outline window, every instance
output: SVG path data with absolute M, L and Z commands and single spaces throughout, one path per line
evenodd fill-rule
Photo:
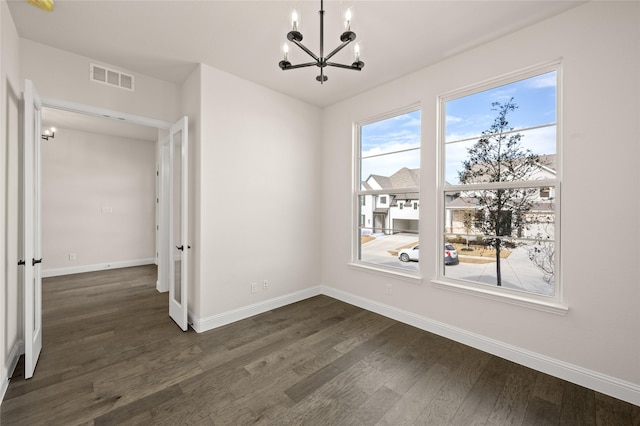
M 356 125 L 356 172 L 354 193 L 357 219 L 364 216 L 365 220 L 356 219 L 354 223 L 360 223 L 354 235 L 355 240 L 353 258 L 354 262 L 392 271 L 398 269 L 414 272 L 418 271 L 418 260 L 401 261 L 399 255 L 400 250 L 418 245 L 419 221 L 419 209 L 404 209 L 404 203 L 408 200 L 419 200 L 420 172 L 420 110 L 415 108 L 407 109 Z M 372 196 L 373 202 L 364 204 L 364 198 Z
M 440 178 L 441 221 L 443 233 L 440 248 L 450 243 L 456 249 L 460 262 L 456 265 L 440 265 L 438 275 L 442 283 L 472 290 L 486 291 L 490 287 L 500 295 L 527 292 L 532 299 L 559 298 L 558 285 L 558 227 L 559 195 L 558 127 L 557 116 L 559 68 L 557 64 L 472 90 L 441 97 L 441 120 L 443 131 L 441 135 L 442 174 Z

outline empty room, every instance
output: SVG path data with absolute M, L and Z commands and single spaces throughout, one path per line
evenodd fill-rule
M 436 425 L 640 424 L 640 119 L 640 3 L 633 1 L 103 1 L 1 0 L 0 5 L 0 218 L 0 319 L 0 424 L 21 425 L 203 424 Z

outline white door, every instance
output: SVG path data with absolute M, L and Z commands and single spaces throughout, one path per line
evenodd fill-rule
M 41 184 L 40 171 L 41 113 L 42 103 L 31 80 L 26 80 L 24 96 L 24 127 L 23 150 L 23 224 L 22 241 L 24 265 L 23 281 L 24 297 L 24 329 L 25 351 L 25 378 L 32 378 L 42 346 L 42 318 L 41 231 L 40 192 Z
M 188 329 L 188 283 L 187 276 L 189 267 L 188 222 L 188 118 L 184 117 L 171 127 L 169 137 L 169 196 L 166 204 L 169 210 L 168 220 L 169 262 L 168 280 L 169 284 L 169 315 L 184 332 Z

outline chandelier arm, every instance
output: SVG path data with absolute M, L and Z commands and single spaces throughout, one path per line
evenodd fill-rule
M 325 57 L 325 60 L 328 60 L 336 54 L 350 43 L 351 43 L 352 40 L 349 40 L 342 43 L 335 49 L 329 54 Z
M 293 40 L 291 41 L 304 51 L 316 61 L 319 62 L 320 60 L 318 56 L 317 56 L 309 49 L 301 43 L 295 40 Z
M 317 66 L 318 64 L 318 62 L 310 62 L 301 64 L 294 65 L 290 65 L 283 69 L 283 70 L 287 70 L 301 68 L 313 66 Z
M 342 64 L 330 62 L 327 62 L 326 65 L 328 66 L 341 68 L 354 70 L 359 71 L 361 71 L 361 68 L 351 65 Z

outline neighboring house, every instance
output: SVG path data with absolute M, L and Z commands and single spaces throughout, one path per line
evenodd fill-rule
M 510 224 L 507 233 L 515 237 L 528 238 L 526 237 L 546 236 L 553 237 L 553 226 L 555 213 L 553 201 L 555 197 L 555 188 L 541 187 L 530 201 L 532 202 L 532 207 L 526 214 L 524 220 L 524 226 L 511 229 Z M 446 201 L 445 228 L 445 233 L 464 235 L 468 234 L 475 235 L 479 234 L 478 230 L 481 211 L 477 198 L 473 197 L 473 191 L 462 191 L 454 196 L 449 197 Z M 539 156 L 536 170 L 532 171 L 529 181 L 556 179 L 556 155 Z M 507 222 L 511 222 L 510 217 Z
M 372 233 L 377 234 L 381 233 L 390 234 L 405 232 L 417 233 L 419 226 L 419 192 L 406 192 L 407 189 L 418 188 L 420 180 L 420 169 L 410 169 L 403 167 L 391 176 L 370 175 L 362 184 L 362 188 L 366 190 L 387 190 L 387 193 L 363 196 L 363 203 L 361 207 L 361 224 L 364 234 Z

